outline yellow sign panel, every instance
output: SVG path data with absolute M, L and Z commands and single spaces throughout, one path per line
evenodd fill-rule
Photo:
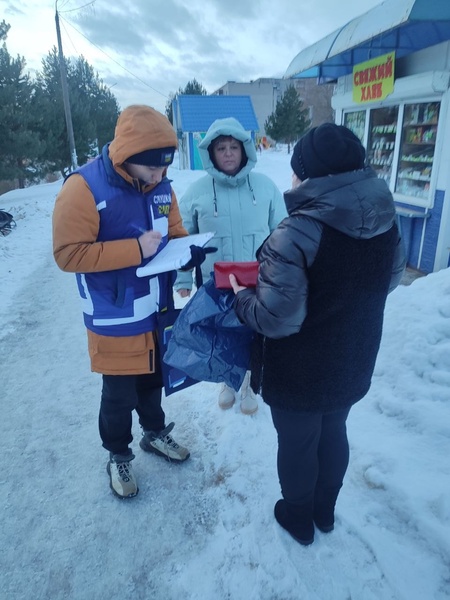
M 360 64 L 353 66 L 353 102 L 360 104 L 382 100 L 392 93 L 394 88 L 394 68 L 395 52 L 391 52 Z

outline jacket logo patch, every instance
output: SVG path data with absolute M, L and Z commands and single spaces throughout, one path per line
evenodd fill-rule
M 170 210 L 170 205 L 166 204 L 168 205 L 162 205 L 157 207 L 159 216 L 160 215 L 168 215 Z
M 171 195 L 169 194 L 159 194 L 161 195 L 156 195 L 152 198 L 152 202 L 157 205 L 164 204 L 170 204 L 171 202 Z

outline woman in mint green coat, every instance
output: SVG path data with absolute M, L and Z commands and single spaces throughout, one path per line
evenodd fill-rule
M 191 185 L 181 199 L 179 207 L 185 229 L 191 234 L 212 231 L 216 233 L 208 244 L 218 248 L 217 252 L 208 255 L 202 266 L 203 279 L 209 279 L 215 261 L 255 261 L 256 250 L 287 214 L 282 194 L 272 180 L 263 174 L 253 172 L 257 159 L 255 144 L 250 135 L 234 117 L 214 121 L 199 146 L 200 157 L 207 174 Z M 257 400 L 250 388 L 247 376 L 240 391 L 241 401 L 241 411 L 245 414 L 253 414 L 258 408 Z M 175 288 L 182 297 L 190 296 L 193 282 L 191 272 L 178 272 Z M 223 384 L 219 397 L 219 406 L 224 409 L 231 408 L 236 399 L 234 390 Z

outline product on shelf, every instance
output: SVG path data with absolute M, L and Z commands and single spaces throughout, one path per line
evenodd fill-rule
M 399 193 L 410 196 L 426 199 L 429 196 L 432 166 L 434 158 L 439 106 L 438 102 L 405 105 L 404 114 L 397 181 L 395 190 Z
M 422 200 L 429 198 L 440 108 L 440 102 L 417 102 L 385 107 L 372 108 L 344 113 L 344 124 L 348 127 L 364 142 L 365 130 L 369 131 L 366 144 L 367 162 L 375 171 L 379 177 L 385 180 L 394 192 Z

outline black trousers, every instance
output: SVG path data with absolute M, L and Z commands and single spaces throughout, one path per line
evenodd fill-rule
M 351 408 L 328 414 L 320 414 L 298 413 L 271 408 L 273 422 L 278 434 L 278 445 L 277 468 L 282 494 L 285 500 L 296 505 L 327 502 L 334 504 L 342 484 L 349 460 L 349 448 L 346 430 L 346 420 Z
M 139 417 L 139 422 L 144 430 L 159 431 L 165 428 L 165 415 L 161 405 L 163 383 L 160 372 L 154 374 L 132 375 L 103 375 L 103 383 L 99 416 L 99 430 L 103 447 L 114 454 L 126 455 L 130 453 L 129 446 L 132 440 L 132 411 L 136 410 Z

